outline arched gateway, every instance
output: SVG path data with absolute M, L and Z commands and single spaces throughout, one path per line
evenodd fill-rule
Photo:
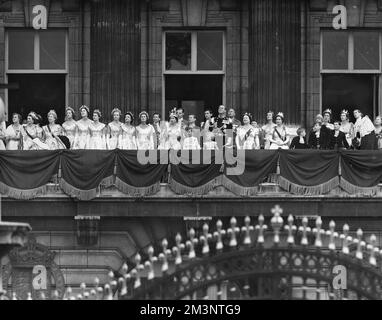
M 167 239 L 162 242 L 162 252 L 156 257 L 152 248 L 148 250 L 148 259 L 143 264 L 140 254 L 136 258 L 136 267 L 119 279 L 119 285 L 114 282 L 120 298 L 125 299 L 280 299 L 382 299 L 382 275 L 379 265 L 379 260 L 382 253 L 376 245 L 376 237 L 372 235 L 368 244 L 362 240 L 363 234 L 361 229 L 357 230 L 355 239 L 349 235 L 349 227 L 345 224 L 342 235 L 335 232 L 335 223 L 331 220 L 328 231 L 323 229 L 321 218 L 316 219 L 314 228 L 308 227 L 308 218 L 303 218 L 299 227 L 295 226 L 293 217 L 289 215 L 286 224 L 281 216 L 283 210 L 277 205 L 273 210 L 273 217 L 270 221 L 270 229 L 264 222 L 264 217 L 259 215 L 257 225 L 253 226 L 249 217 L 245 218 L 243 226 L 239 229 L 236 218 L 231 218 L 229 229 L 224 229 L 221 221 L 217 222 L 215 231 L 211 232 L 207 223 L 203 227 L 202 234 L 197 238 L 194 229 L 190 230 L 187 240 L 183 242 L 180 235 L 176 235 L 174 247 L 170 251 Z

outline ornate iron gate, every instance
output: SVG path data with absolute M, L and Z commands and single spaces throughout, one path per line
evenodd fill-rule
M 342 235 L 335 232 L 335 222 L 330 222 L 328 231 L 323 229 L 321 218 L 317 218 L 314 229 L 309 227 L 307 218 L 303 218 L 301 227 L 297 227 L 292 216 L 289 216 L 286 225 L 281 217 L 282 209 L 277 206 L 273 209 L 273 217 L 270 222 L 272 230 L 268 231 L 268 227 L 264 224 L 264 216 L 259 216 L 257 225 L 252 227 L 250 217 L 245 218 L 244 226 L 239 229 L 236 218 L 231 218 L 229 229 L 224 229 L 221 221 L 217 222 L 215 232 L 211 233 L 208 224 L 204 225 L 201 237 L 196 237 L 195 231 L 191 228 L 187 240 L 183 243 L 180 234 L 176 236 L 174 247 L 170 251 L 167 239 L 162 242 L 162 252 L 156 257 L 152 247 L 147 251 L 148 258 L 143 264 L 140 254 L 136 258 L 136 267 L 119 278 L 117 289 L 120 298 L 125 299 L 380 299 L 382 295 L 382 274 L 378 266 L 381 254 L 376 245 L 376 237 L 372 234 L 369 244 L 362 240 L 363 235 L 362 230 L 358 229 L 355 239 L 349 235 L 349 227 L 345 224 Z M 353 251 L 348 248 L 355 245 L 357 249 Z

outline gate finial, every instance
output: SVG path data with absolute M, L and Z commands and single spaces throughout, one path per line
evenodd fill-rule
M 352 236 L 351 238 L 348 234 L 350 229 L 348 224 L 345 224 L 343 227 L 343 233 L 340 237 L 341 240 L 342 238 L 342 252 L 345 254 L 349 254 L 349 242 L 353 241 L 352 240 Z
M 195 237 L 195 231 L 192 227 L 189 232 L 189 239 L 186 243 L 186 245 L 189 249 L 189 253 L 188 255 L 189 259 L 193 259 L 196 257 L 195 246 L 196 244 L 197 246 L 198 241 Z
M 373 233 L 370 237 L 370 244 L 367 245 L 367 249 L 369 250 L 370 254 L 369 259 L 369 263 L 374 266 L 378 265 L 377 264 L 376 258 L 375 254 L 379 252 L 379 250 L 377 246 L 376 248 L 377 239 L 375 235 Z
M 242 227 L 242 232 L 245 233 L 244 240 L 243 239 L 243 244 L 248 246 L 251 245 L 251 233 L 254 229 L 254 227 L 250 225 L 251 221 L 250 217 L 246 216 L 244 220 L 245 226 Z
M 271 224 L 274 232 L 274 236 L 273 240 L 274 244 L 278 244 L 280 242 L 280 238 L 279 233 L 280 235 L 280 229 L 282 228 L 283 224 L 283 219 L 281 216 L 282 212 L 283 212 L 280 206 L 278 205 L 276 205 L 272 210 L 273 216 L 271 220 Z
M 236 234 L 240 232 L 240 228 L 237 227 L 237 221 L 235 217 L 232 217 L 230 221 L 230 223 L 231 227 L 227 230 L 227 234 L 230 235 L 231 238 L 229 242 L 229 246 L 232 248 L 237 246 L 238 242 L 237 244 Z
M 167 239 L 163 239 L 162 244 L 163 251 L 160 253 L 159 258 L 162 262 L 162 267 L 161 269 L 163 273 L 166 273 L 168 271 L 169 267 L 168 262 L 168 258 L 171 254 L 171 252 L 168 248 L 167 250 L 168 244 L 168 243 Z
M 182 251 L 184 250 L 185 246 L 181 241 L 182 241 L 182 238 L 180 234 L 178 233 L 175 238 L 176 245 L 177 246 L 173 247 L 173 252 L 176 257 L 175 259 L 175 263 L 176 265 L 180 265 L 182 262 Z
M 154 264 L 157 260 L 157 259 L 154 255 L 154 249 L 151 245 L 148 249 L 148 253 L 147 251 L 149 257 L 147 261 L 145 263 L 145 267 L 149 269 L 147 277 L 149 281 L 155 278 L 154 268 Z
M 200 241 L 203 245 L 202 250 L 203 255 L 208 255 L 210 251 L 209 244 L 208 242 L 210 241 L 212 237 L 211 233 L 209 233 L 209 228 L 208 224 L 204 224 L 203 227 L 203 234 L 204 235 L 200 236 Z
M 362 241 L 363 233 L 362 229 L 358 229 L 357 232 L 357 239 L 354 239 L 353 242 L 357 244 L 356 258 L 362 260 L 363 258 L 363 254 L 362 247 L 366 244 Z
M 335 238 L 339 237 L 337 232 L 335 232 L 335 223 L 332 219 L 329 224 L 329 229 L 331 229 L 327 231 L 327 235 L 329 236 L 329 242 L 328 246 L 329 250 L 335 251 L 334 250 L 336 249 Z
M 264 233 L 267 228 L 267 225 L 264 225 L 264 220 L 265 220 L 263 215 L 261 213 L 258 218 L 258 225 L 256 225 L 255 229 L 259 231 L 258 232 L 257 243 L 261 245 L 263 244 L 265 240 L 264 237 Z
M 297 229 L 296 225 L 293 224 L 294 220 L 293 216 L 291 215 L 289 215 L 288 220 L 288 225 L 286 225 L 285 224 L 284 229 L 288 231 L 288 235 L 287 242 L 289 245 L 293 245 L 294 243 L 294 236 L 293 234 Z
M 307 217 L 303 217 L 302 222 L 302 226 L 299 227 L 299 231 L 302 232 L 301 245 L 303 246 L 307 246 L 308 244 L 308 239 L 307 235 L 310 233 L 311 229 L 312 228 L 308 227 L 308 219 Z
M 225 230 L 221 228 L 223 228 L 223 224 L 221 220 L 218 220 L 216 224 L 217 231 L 215 231 L 214 236 L 216 239 L 216 250 L 219 251 L 223 249 L 224 247 L 223 240 L 222 242 L 223 237 L 225 234 Z
M 316 237 L 315 242 L 315 246 L 319 248 L 323 247 L 322 246 L 322 240 L 321 235 L 323 234 L 322 225 L 322 221 L 321 217 L 317 217 L 316 222 L 316 228 L 313 229 L 313 233 L 314 233 Z

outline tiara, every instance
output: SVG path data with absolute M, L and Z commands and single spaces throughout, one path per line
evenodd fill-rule
M 114 114 L 114 113 L 118 112 L 121 116 L 122 112 L 121 111 L 119 108 L 114 108 L 111 113 L 112 117 Z
M 79 109 L 80 112 L 83 108 L 84 109 L 87 111 L 88 114 L 90 111 L 89 107 L 85 106 L 87 105 L 82 105 Z
M 245 113 L 244 113 L 243 117 L 246 116 L 247 116 L 252 119 L 252 114 L 247 112 Z
M 332 115 L 332 113 L 331 109 L 327 108 L 329 109 L 324 110 L 323 114 L 327 113 L 331 115 Z
M 341 114 L 344 114 L 349 115 L 349 111 L 344 109 L 344 110 L 341 111 Z
M 274 114 L 274 112 L 270 110 L 266 113 L 269 114 L 275 115 Z
M 276 117 L 280 117 L 284 119 L 284 113 L 282 112 L 278 112 L 280 113 L 277 113 Z
M 93 112 L 93 115 L 95 113 L 96 115 L 97 113 L 100 119 L 102 116 L 101 111 L 99 109 L 95 109 Z

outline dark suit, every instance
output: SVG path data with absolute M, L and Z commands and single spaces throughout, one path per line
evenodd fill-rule
M 329 145 L 329 138 L 325 129 L 324 131 L 320 130 L 320 136 L 317 140 L 316 133 L 312 130 L 309 135 L 308 142 L 308 144 L 309 148 L 313 149 L 317 149 L 324 150 L 328 149 Z
M 329 148 L 330 150 L 341 149 L 345 148 L 348 149 L 349 147 L 349 145 L 347 141 L 346 136 L 343 132 L 339 131 L 338 135 L 339 136 L 335 137 L 335 133 L 334 129 L 331 133 L 330 137 Z

